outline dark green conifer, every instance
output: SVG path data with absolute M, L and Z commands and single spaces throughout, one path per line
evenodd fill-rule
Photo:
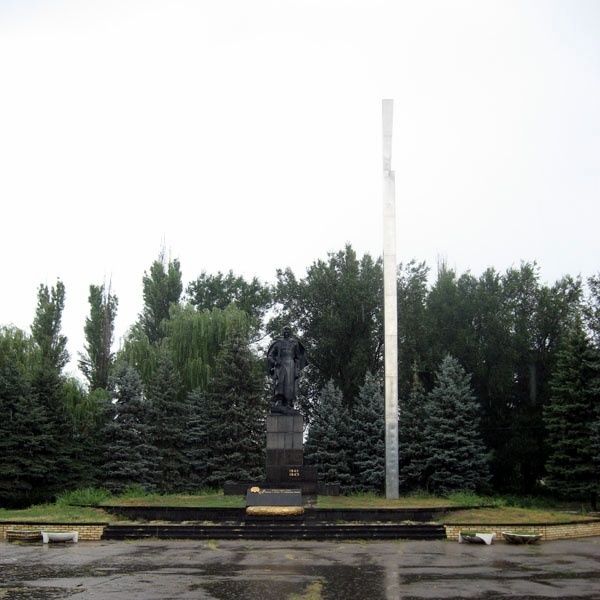
M 109 413 L 103 432 L 104 453 L 103 476 L 103 486 L 113 492 L 118 493 L 133 485 L 139 485 L 148 490 L 153 489 L 156 453 L 156 449 L 149 444 L 148 423 L 149 404 L 142 396 L 142 384 L 138 374 L 132 367 L 122 367 L 114 379 L 112 386 L 115 396 L 108 408 Z
M 597 351 L 592 348 L 579 322 L 565 337 L 558 353 L 556 366 L 551 382 L 551 395 L 550 400 L 544 411 L 544 420 L 547 432 L 549 455 L 546 465 L 547 472 L 546 483 L 549 488 L 563 497 L 583 499 L 588 498 L 594 503 L 598 490 L 600 478 L 595 455 L 595 430 L 600 402 L 600 361 Z
M 399 421 L 399 472 L 400 490 L 407 491 L 425 488 L 427 452 L 426 444 L 425 427 L 427 422 L 426 405 L 426 394 L 417 372 L 413 367 L 413 381 L 409 396 L 400 402 Z
M 427 400 L 427 418 L 426 432 L 428 453 L 427 464 L 428 475 L 427 484 L 429 491 L 442 494 L 460 490 L 473 491 L 483 488 L 489 480 L 487 457 L 479 429 L 479 409 L 470 384 L 470 378 L 455 358 L 448 354 L 442 361 L 436 376 L 436 383 Z
M 341 391 L 330 381 L 323 389 L 317 400 L 305 447 L 305 457 L 308 463 L 316 466 L 319 480 L 325 483 L 339 483 L 342 490 L 346 491 L 352 488 L 352 480 L 350 468 L 351 458 L 349 450 L 351 437 L 349 417 L 343 403 Z
M 385 421 L 384 416 L 385 408 L 380 379 L 368 372 L 364 384 L 360 389 L 358 397 L 355 401 L 351 421 L 352 438 L 354 451 L 350 455 L 352 460 L 353 488 L 358 491 L 367 491 L 382 492 L 385 481 Z
M 48 498 L 46 487 L 47 476 L 54 466 L 53 456 L 48 456 L 45 450 L 50 444 L 51 436 L 50 423 L 44 406 L 37 402 L 31 388 L 32 370 L 36 352 L 32 340 L 21 331 L 14 328 L 1 328 L 0 333 L 0 505 L 25 505 Z
M 213 418 L 221 418 L 217 415 L 210 414 L 206 394 L 200 389 L 196 389 L 188 395 L 189 411 L 189 419 L 185 434 L 185 446 L 184 450 L 188 469 L 188 475 L 185 486 L 188 491 L 198 490 L 207 486 L 208 469 L 214 454 L 211 445 L 211 433 L 210 428 Z
M 249 349 L 247 338 L 238 333 L 232 333 L 225 341 L 216 362 L 214 375 L 207 391 L 203 396 L 202 406 L 206 420 L 203 426 L 210 452 L 207 464 L 207 472 L 205 483 L 210 486 L 220 486 L 227 480 L 250 480 L 264 477 L 265 423 L 266 407 L 263 392 L 263 376 L 259 365 Z
M 157 454 L 157 461 L 154 467 L 154 475 L 158 490 L 165 493 L 171 493 L 181 490 L 184 485 L 187 469 L 185 453 L 186 429 L 188 425 L 189 414 L 188 405 L 183 396 L 180 378 L 168 354 L 163 351 L 159 355 L 156 369 L 146 389 L 146 398 L 150 405 L 150 415 L 149 428 L 150 444 L 156 448 Z

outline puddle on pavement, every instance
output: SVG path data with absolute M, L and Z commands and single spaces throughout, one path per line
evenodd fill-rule
M 200 584 L 195 584 L 189 589 L 203 589 L 219 600 L 238 600 L 242 598 L 250 600 L 338 600 L 342 598 L 369 598 L 369 600 L 387 600 L 384 587 L 385 573 L 382 567 L 368 565 L 342 566 L 336 565 L 301 567 L 295 568 L 287 565 L 276 568 L 262 569 L 250 568 L 241 570 L 231 577 L 209 578 Z
M 0 600 L 58 600 L 72 595 L 75 591 L 63 588 L 38 588 L 26 586 L 8 587 L 0 587 Z

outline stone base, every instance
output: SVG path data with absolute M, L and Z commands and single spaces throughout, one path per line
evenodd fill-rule
M 303 449 L 282 449 L 268 448 L 266 452 L 266 463 L 269 467 L 274 466 L 303 466 Z
M 295 489 L 260 489 L 256 491 L 249 490 L 246 495 L 246 503 L 248 507 L 265 506 L 280 506 L 278 507 L 302 506 L 302 494 L 301 490 Z
M 266 467 L 266 481 L 268 487 L 288 487 L 300 489 L 307 494 L 317 494 L 317 476 L 315 467 L 303 466 L 303 433 L 304 423 L 301 415 L 272 415 L 267 416 L 267 444 Z

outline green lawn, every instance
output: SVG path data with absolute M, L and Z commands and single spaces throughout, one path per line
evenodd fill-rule
M 446 524 L 496 524 L 529 523 L 529 524 L 566 522 L 582 520 L 588 520 L 594 518 L 583 514 L 563 512 L 559 510 L 535 508 L 503 507 L 498 507 L 494 508 L 483 508 L 458 511 L 449 513 L 439 520 Z
M 356 494 L 345 496 L 318 496 L 316 506 L 319 508 L 428 508 L 458 506 L 472 506 L 473 502 L 462 502 L 461 499 L 436 497 L 428 495 L 412 495 L 406 496 L 393 500 L 389 500 L 382 496 L 374 494 Z M 484 499 L 478 499 L 475 505 L 481 505 L 486 503 Z
M 396 500 L 389 500 L 376 494 L 356 494 L 347 496 L 318 496 L 316 508 L 399 508 L 471 507 L 457 512 L 449 512 L 438 520 L 446 524 L 527 523 L 551 523 L 589 519 L 582 511 L 565 512 L 566 506 L 541 506 L 526 508 L 519 506 L 506 506 L 507 501 L 500 498 L 489 498 L 468 494 L 455 494 L 445 498 L 436 497 L 425 494 L 405 496 Z M 207 490 L 194 494 L 183 494 L 161 495 L 130 492 L 121 496 L 107 498 L 106 493 L 102 496 L 92 490 L 84 490 L 85 494 L 80 492 L 65 494 L 57 503 L 38 505 L 22 510 L 0 509 L 0 520 L 20 521 L 80 522 L 107 522 L 119 520 L 119 518 L 102 510 L 102 506 L 141 506 L 204 507 L 208 508 L 229 507 L 244 507 L 244 496 L 225 496 L 222 492 Z M 81 503 L 86 498 L 91 502 L 100 502 L 98 508 L 70 505 Z
M 163 506 L 180 507 L 205 507 L 209 508 L 220 507 L 245 507 L 245 498 L 242 496 L 226 496 L 221 492 L 207 492 L 196 494 L 171 494 L 165 495 L 155 494 L 151 494 L 136 496 L 117 497 L 111 498 L 101 503 L 101 506 L 146 506 L 159 507 Z
M 19 510 L 13 509 L 4 509 L 0 508 L 0 520 L 19 521 L 53 522 L 60 523 L 91 522 L 107 522 L 117 520 L 112 515 L 108 515 L 104 510 L 87 507 L 78 507 L 55 504 L 42 504 Z

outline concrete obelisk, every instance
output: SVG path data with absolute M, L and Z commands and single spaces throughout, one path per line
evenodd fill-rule
M 385 435 L 386 457 L 386 497 L 390 499 L 399 497 L 398 434 L 398 346 L 397 323 L 396 235 L 395 196 L 395 175 L 391 168 L 393 111 L 393 100 L 385 98 L 382 102 L 383 148 L 383 250 L 384 272 L 384 356 L 385 378 Z

